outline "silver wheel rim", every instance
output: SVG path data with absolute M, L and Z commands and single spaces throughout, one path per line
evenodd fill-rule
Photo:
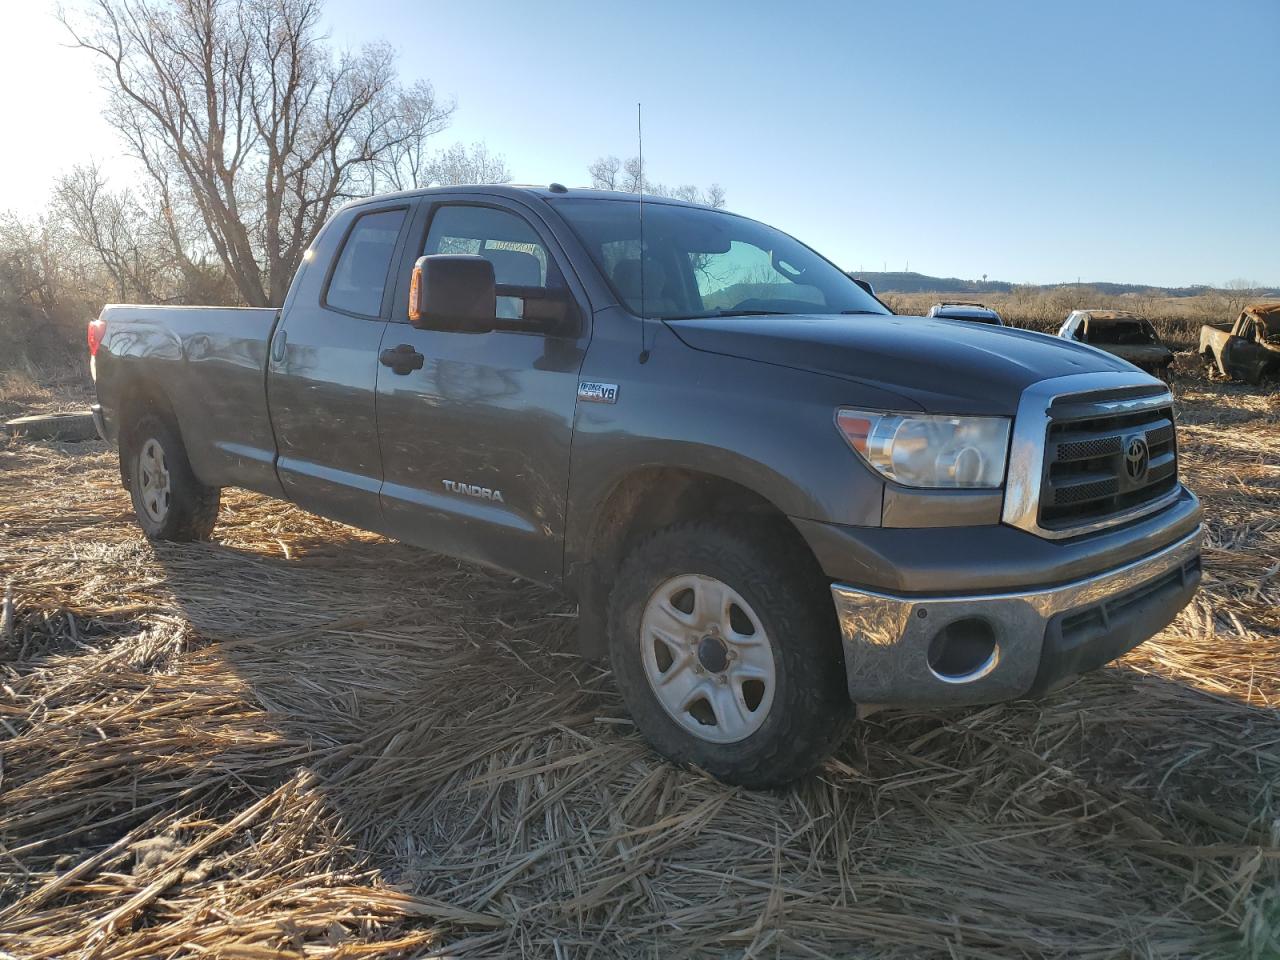
M 162 446 L 154 439 L 148 439 L 142 444 L 138 457 L 139 498 L 144 511 L 151 520 L 157 523 L 162 523 L 167 515 L 171 498 L 170 479 L 165 454 Z
M 646 677 L 659 703 L 678 725 L 701 740 L 717 743 L 739 742 L 757 731 L 767 718 L 776 687 L 776 671 L 770 639 L 750 605 L 733 588 L 710 576 L 688 574 L 668 579 L 652 593 L 643 611 L 640 627 L 641 656 Z

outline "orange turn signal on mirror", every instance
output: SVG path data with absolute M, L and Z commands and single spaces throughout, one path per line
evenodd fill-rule
M 412 322 L 420 320 L 421 316 L 419 295 L 422 281 L 422 267 L 416 264 L 412 270 L 409 296 L 408 319 Z

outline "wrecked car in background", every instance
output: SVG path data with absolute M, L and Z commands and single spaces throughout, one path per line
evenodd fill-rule
M 960 301 L 946 301 L 932 305 L 926 316 L 944 319 L 960 320 L 1004 326 L 1003 320 L 997 312 L 978 302 Z
M 1256 384 L 1269 375 L 1280 375 L 1280 302 L 1256 304 L 1246 307 L 1233 324 L 1206 324 L 1202 326 L 1198 351 L 1205 360 L 1215 365 L 1224 376 Z
M 1095 347 L 1129 362 L 1147 372 L 1167 380 L 1169 368 L 1173 360 L 1173 352 L 1162 343 L 1152 324 L 1148 320 L 1130 312 L 1113 310 L 1077 310 L 1070 313 L 1059 330 L 1057 336 Z

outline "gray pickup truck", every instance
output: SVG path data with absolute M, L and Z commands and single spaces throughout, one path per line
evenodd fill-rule
M 893 315 L 833 264 L 782 232 L 738 215 L 672 201 L 552 186 L 449 188 L 376 197 L 347 205 L 318 235 L 279 310 L 109 305 L 89 329 L 100 431 L 119 444 L 122 479 L 148 536 L 187 541 L 210 536 L 224 485 L 255 490 L 340 521 L 558 587 L 577 603 L 583 653 L 606 655 L 636 726 L 662 754 L 751 788 L 781 784 L 814 768 L 841 740 L 858 708 L 978 704 L 1039 695 L 1126 652 L 1165 626 L 1190 599 L 1200 578 L 1200 505 L 1179 480 L 1173 400 L 1165 385 L 1120 360 L 1070 342 L 1010 328 Z

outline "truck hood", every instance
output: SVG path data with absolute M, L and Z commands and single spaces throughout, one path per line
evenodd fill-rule
M 1089 372 L 1134 372 L 1136 377 L 1143 376 L 1122 360 L 1054 336 L 1005 327 L 896 315 L 816 315 L 734 316 L 668 321 L 669 328 L 685 343 L 694 349 L 789 367 L 863 383 L 904 397 L 927 412 L 1014 415 L 1020 397 L 1026 386 L 1044 379 Z

